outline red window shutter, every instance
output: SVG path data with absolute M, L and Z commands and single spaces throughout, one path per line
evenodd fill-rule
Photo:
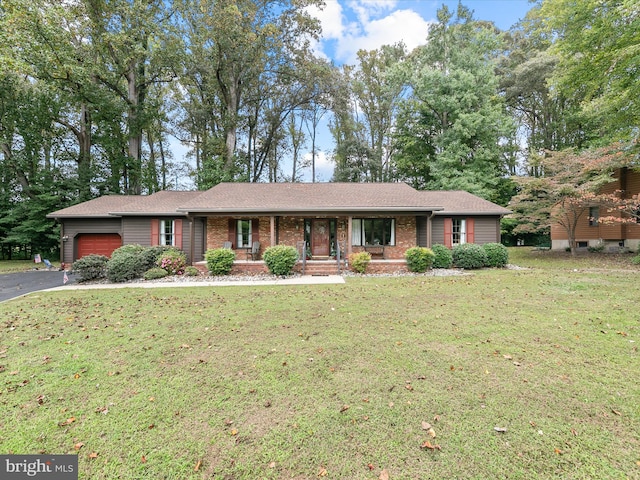
M 154 246 L 159 245 L 159 220 L 157 219 L 152 219 L 151 222 L 151 246 Z
M 179 249 L 182 249 L 183 245 L 183 220 L 181 219 L 176 219 L 174 222 L 174 233 L 175 247 Z
M 452 248 L 452 218 L 444 218 L 444 245 L 448 248 Z
M 259 230 L 259 219 L 253 219 L 252 222 L 252 241 L 260 241 Z
M 236 247 L 236 231 L 237 221 L 234 219 L 229 219 L 228 226 L 228 241 L 230 241 L 232 245 L 232 249 Z
M 466 231 L 467 243 L 475 243 L 475 219 L 473 218 L 467 218 L 466 221 Z

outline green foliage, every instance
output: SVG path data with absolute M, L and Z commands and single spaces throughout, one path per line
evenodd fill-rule
M 599 253 L 604 251 L 605 247 L 604 243 L 600 243 L 600 244 L 587 247 L 588 252 L 593 253 Z
M 192 266 L 187 266 L 185 269 L 184 275 L 187 276 L 191 277 L 198 276 L 200 275 L 200 271 L 196 267 Z
M 496 54 L 502 47 L 500 38 L 492 25 L 474 20 L 469 9 L 459 3 L 456 18 L 445 6 L 438 11 L 438 22 L 429 29 L 426 45 L 416 48 L 412 53 L 412 61 L 405 62 L 403 71 L 411 92 L 399 107 L 394 157 L 399 175 L 414 187 L 420 189 L 465 190 L 485 198 L 495 198 L 499 196 L 501 174 L 506 170 L 503 159 L 507 146 L 501 140 L 512 136 L 514 127 L 503 106 L 503 97 L 498 94 L 498 79 L 495 72 Z
M 486 254 L 487 260 L 484 266 L 493 267 L 502 267 L 506 266 L 509 260 L 508 250 L 505 246 L 499 243 L 487 243 L 482 246 Z
M 106 276 L 106 269 L 109 258 L 103 255 L 91 254 L 92 255 L 87 255 L 77 260 L 73 264 L 73 270 L 78 276 L 80 281 L 85 281 L 103 278 Z
M 632 263 L 635 265 L 640 265 L 640 254 L 639 254 L 632 258 Z
M 439 244 L 434 244 L 431 248 L 434 253 L 433 268 L 440 268 L 447 269 L 451 267 L 453 263 L 452 252 L 450 249 L 443 245 Z
M 282 245 L 275 245 L 267 248 L 264 253 L 263 259 L 269 270 L 272 274 L 281 276 L 290 275 L 298 259 L 298 254 L 296 248 L 292 246 Z
M 107 262 L 106 276 L 109 281 L 115 283 L 120 283 L 142 277 L 144 270 L 140 261 L 140 256 L 132 251 L 124 251 L 114 256 Z
M 435 257 L 434 253 L 431 249 L 423 247 L 411 247 L 405 253 L 405 257 L 408 269 L 413 272 L 422 273 L 431 268 Z
M 363 274 L 367 272 L 366 271 L 371 260 L 371 253 L 364 251 L 362 252 L 353 253 L 349 255 L 349 264 L 351 268 L 354 272 Z
M 167 271 L 168 275 L 182 275 L 186 266 L 186 256 L 184 252 L 174 248 L 160 254 L 156 261 L 157 266 Z
M 225 275 L 229 274 L 233 266 L 236 256 L 233 250 L 222 248 L 210 250 L 205 251 L 205 258 L 208 270 L 214 275 Z
M 144 273 L 143 278 L 146 280 L 151 280 L 158 279 L 166 277 L 166 276 L 170 274 L 163 268 L 157 267 L 155 267 L 148 270 Z
M 120 247 L 113 251 L 111 255 L 111 259 L 116 259 L 120 256 L 126 256 L 133 255 L 137 257 L 142 257 L 146 248 L 149 248 L 138 244 L 128 244 Z M 155 265 L 152 265 L 148 268 L 151 268 Z M 153 262 L 155 264 L 155 258 Z
M 141 264 L 141 268 L 147 270 L 155 267 L 157 263 L 159 257 L 166 252 L 175 251 L 181 252 L 174 247 L 169 246 L 157 245 L 158 246 L 143 247 L 143 250 L 139 253 Z
M 487 254 L 481 245 L 475 244 L 467 243 L 465 244 L 460 244 L 453 248 L 452 255 L 453 263 L 457 268 L 472 269 L 480 269 L 487 265 Z

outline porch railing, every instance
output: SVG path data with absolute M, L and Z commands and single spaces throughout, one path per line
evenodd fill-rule
M 340 275 L 344 269 L 345 271 L 347 267 L 346 246 L 346 241 L 337 241 L 336 244 L 336 257 L 338 272 Z
M 302 264 L 301 271 L 302 275 L 306 274 L 305 273 L 306 264 L 307 256 L 307 246 L 306 241 L 300 241 L 296 243 L 296 247 L 298 254 L 299 262 L 300 260 Z

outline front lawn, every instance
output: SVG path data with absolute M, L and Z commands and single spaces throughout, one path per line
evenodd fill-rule
M 518 262 L 539 266 L 521 270 L 485 270 L 453 277 L 348 278 L 346 285 L 64 291 L 34 294 L 0 305 L 0 450 L 4 453 L 78 453 L 81 479 L 294 479 L 553 478 L 640 478 L 640 377 L 638 288 L 639 269 L 622 263 L 614 268 L 589 268 L 569 260 L 543 262 L 522 250 Z

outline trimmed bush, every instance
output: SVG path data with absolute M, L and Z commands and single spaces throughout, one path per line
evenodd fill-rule
M 268 247 L 263 254 L 263 259 L 269 270 L 272 274 L 280 276 L 290 275 L 298 259 L 298 254 L 296 248 L 292 246 L 280 245 L 275 245 L 277 246 Z
M 351 268 L 354 272 L 362 274 L 366 273 L 367 268 L 371 260 L 371 253 L 364 251 L 363 252 L 353 253 L 349 255 L 349 264 Z
M 453 264 L 459 268 L 470 269 L 476 269 L 483 268 L 487 263 L 487 254 L 481 245 L 475 244 L 467 243 L 458 245 L 453 249 L 452 254 Z
M 205 253 L 205 258 L 207 265 L 207 267 L 211 274 L 216 275 L 225 275 L 229 274 L 233 266 L 236 256 L 234 251 L 230 249 L 218 248 L 219 249 L 207 250 Z
M 157 266 L 167 271 L 168 275 L 182 275 L 186 266 L 186 255 L 181 251 L 174 248 L 160 254 L 156 261 Z
M 422 273 L 431 268 L 435 255 L 431 249 L 423 247 L 411 247 L 404 253 L 408 268 L 411 272 Z
M 155 267 L 155 268 L 150 269 L 145 272 L 143 278 L 146 280 L 151 280 L 163 278 L 167 276 L 168 272 L 164 269 L 159 267 Z
M 508 252 L 507 248 L 503 245 L 499 243 L 487 243 L 482 246 L 487 256 L 487 260 L 484 266 L 493 267 L 498 267 L 500 268 L 506 266 L 508 262 Z
M 434 244 L 431 248 L 434 254 L 433 268 L 439 268 L 446 269 L 450 268 L 453 264 L 452 251 L 444 245 L 438 244 Z
M 73 263 L 73 270 L 79 277 L 79 281 L 85 281 L 103 278 L 106 276 L 106 268 L 109 258 L 103 255 L 92 254 L 83 257 L 77 260 Z
M 133 279 L 142 277 L 144 271 L 141 267 L 140 257 L 139 252 L 135 253 L 132 251 L 128 251 L 124 252 L 120 252 L 111 258 L 107 264 L 106 274 L 109 281 L 115 283 L 122 283 Z
M 142 254 L 147 247 L 137 244 L 127 244 L 129 245 L 124 245 L 113 251 L 111 255 L 111 259 L 117 258 L 122 255 L 133 255 L 138 256 Z M 154 265 L 151 266 L 150 268 Z
M 198 276 L 200 275 L 200 271 L 196 267 L 192 266 L 187 266 L 185 269 L 184 275 L 192 277 L 193 276 Z
M 140 257 L 141 267 L 144 271 L 148 270 L 157 266 L 157 261 L 160 256 L 165 253 L 171 251 L 179 251 L 174 247 L 170 246 L 158 245 L 156 246 L 144 247 L 140 253 Z

